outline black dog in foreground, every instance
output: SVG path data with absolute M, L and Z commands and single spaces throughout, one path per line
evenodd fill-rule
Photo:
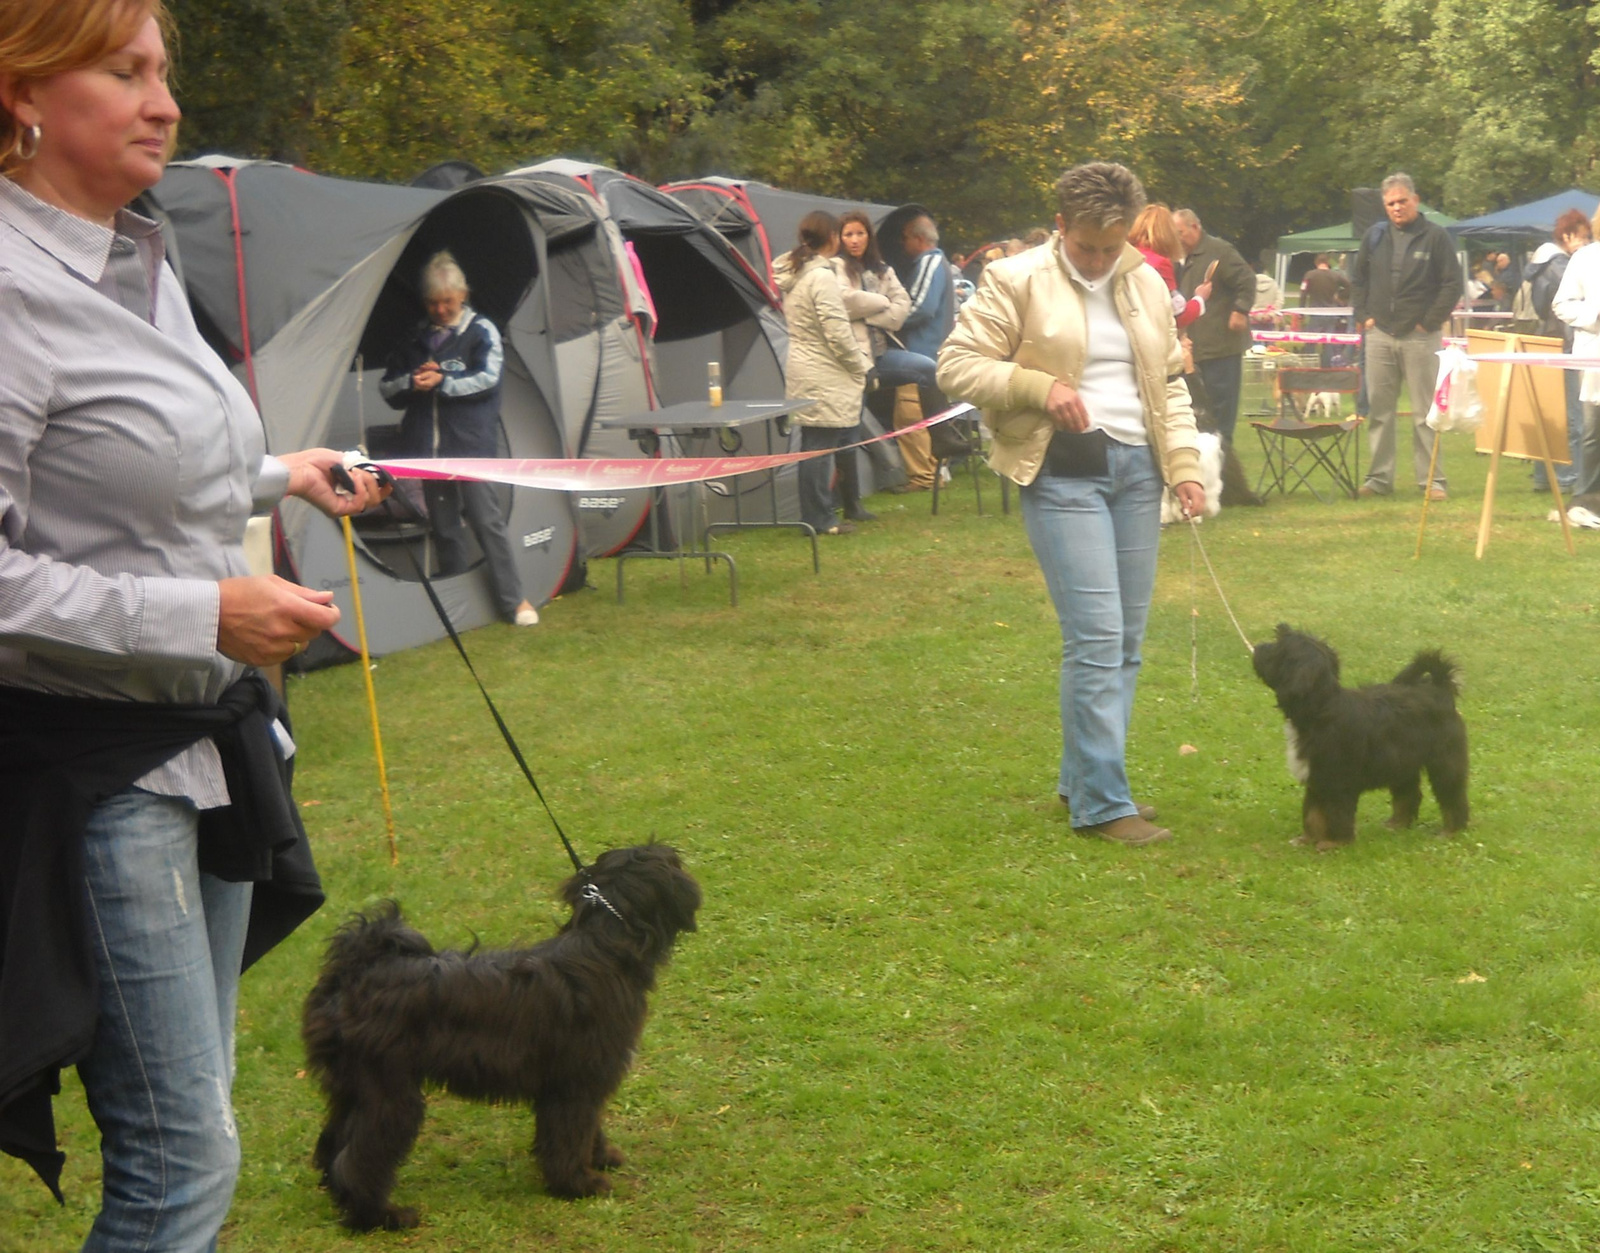
M 1443 834 L 1451 835 L 1467 827 L 1468 746 L 1465 726 L 1455 706 L 1457 667 L 1435 650 L 1421 651 L 1391 682 L 1347 690 L 1339 685 L 1339 655 L 1325 642 L 1279 623 L 1275 641 L 1256 645 L 1253 654 L 1254 671 L 1276 694 L 1278 706 L 1286 716 L 1290 771 L 1305 784 L 1302 833 L 1295 841 L 1325 851 L 1354 841 L 1357 804 L 1362 791 L 1389 788 L 1393 804 L 1389 827 L 1409 827 L 1416 819 L 1422 798 L 1420 776 L 1425 770 L 1443 815 Z
M 327 1118 L 312 1159 L 349 1228 L 407 1228 L 418 1224 L 417 1211 L 389 1203 L 397 1169 L 411 1148 L 425 1115 L 424 1089 L 434 1086 L 473 1100 L 528 1102 L 535 1115 L 534 1149 L 551 1194 L 577 1198 L 610 1190 L 602 1171 L 624 1161 L 600 1129 L 602 1107 L 624 1078 L 639 1040 L 657 968 L 669 958 L 679 932 L 693 931 L 702 893 L 671 847 L 653 844 L 607 852 L 560 888 L 573 916 L 556 936 L 530 949 L 435 951 L 424 937 L 404 923 L 394 902 L 344 925 L 331 939 L 321 975 L 305 1003 L 302 1032 L 309 1066 L 327 1096 Z

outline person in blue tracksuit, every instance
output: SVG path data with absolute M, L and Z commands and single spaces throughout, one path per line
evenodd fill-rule
M 492 322 L 469 307 L 470 294 L 464 274 L 450 253 L 444 250 L 430 259 L 421 273 L 423 301 L 428 316 L 390 356 L 379 390 L 389 405 L 405 412 L 400 426 L 405 456 L 418 458 L 493 457 L 499 454 L 499 415 L 503 351 L 499 333 Z M 462 521 L 463 512 L 483 554 L 497 611 L 506 620 L 522 627 L 538 623 L 537 610 L 523 595 L 507 532 L 507 520 L 493 483 L 427 481 L 424 496 L 443 574 L 460 573 L 471 564 Z

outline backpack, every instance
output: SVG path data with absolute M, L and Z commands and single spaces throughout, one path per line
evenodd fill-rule
M 1530 305 L 1537 320 L 1548 322 L 1553 318 L 1553 301 L 1558 291 L 1570 260 L 1568 254 L 1560 253 L 1528 269 L 1528 282 L 1523 285 L 1530 289 Z
M 1511 315 L 1513 322 L 1535 323 L 1542 321 L 1542 315 L 1536 311 L 1533 292 L 1533 280 L 1525 278 L 1518 288 L 1512 302 Z

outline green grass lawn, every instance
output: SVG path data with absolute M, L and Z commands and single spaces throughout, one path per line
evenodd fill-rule
M 963 478 L 931 518 L 927 496 L 875 498 L 881 521 L 826 544 L 820 577 L 792 534 L 723 536 L 741 564 L 740 607 L 729 607 L 725 573 L 638 562 L 619 607 L 611 562 L 592 566 L 593 589 L 550 605 L 538 629 L 486 628 L 467 637 L 475 660 L 582 854 L 654 837 L 678 846 L 706 893 L 700 926 L 664 973 L 636 1066 L 609 1112 L 610 1135 L 629 1157 L 612 1198 L 568 1204 L 545 1196 L 529 1154 L 530 1115 L 437 1098 L 396 1194 L 425 1215 L 419 1231 L 354 1239 L 341 1231 L 308 1166 L 320 1101 L 302 1071 L 297 1014 L 329 931 L 350 912 L 391 894 L 439 945 L 538 938 L 554 927 L 566 858 L 448 643 L 382 659 L 375 672 L 402 856 L 389 867 L 360 678 L 350 665 L 291 683 L 303 804 L 331 902 L 244 980 L 236 1099 L 247 1161 L 223 1247 L 234 1251 L 423 1250 L 1570 1250 L 1600 1244 L 1600 874 L 1594 794 L 1600 536 L 1580 532 L 1571 557 L 1519 464 L 1503 475 L 1488 554 L 1472 555 L 1487 462 L 1453 435 L 1444 444 L 1452 499 L 1432 507 L 1417 560 L 1418 497 L 1322 504 L 1303 493 L 1207 521 L 1199 531 L 1235 611 L 1254 640 L 1284 619 L 1334 642 L 1349 682 L 1386 680 L 1421 646 L 1442 646 L 1461 663 L 1473 758 L 1471 830 L 1442 841 L 1431 796 L 1414 832 L 1384 830 L 1387 797 L 1368 796 L 1353 849 L 1320 857 L 1295 847 L 1300 791 L 1285 769 L 1281 723 L 1182 528 L 1166 533 L 1129 758 L 1137 797 L 1157 805 L 1175 841 L 1138 851 L 1074 838 L 1055 796 L 1057 628 L 1016 512 L 1003 517 L 992 477 L 981 517 Z M 75 1249 L 97 1207 L 96 1137 L 71 1079 L 57 1107 L 69 1161 L 63 1210 L 10 1158 L 0 1163 L 0 1252 Z M 1241 424 L 1239 447 L 1254 468 L 1255 436 Z

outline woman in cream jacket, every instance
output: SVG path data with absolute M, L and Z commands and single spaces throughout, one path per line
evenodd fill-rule
M 939 355 L 938 383 L 948 395 L 978 404 L 993 435 L 990 466 L 1020 484 L 1025 525 L 1057 612 L 1063 642 L 1060 687 L 1063 748 L 1057 790 L 1079 833 L 1135 846 L 1170 838 L 1170 830 L 1154 825 L 1155 810 L 1133 800 L 1126 772 L 1125 746 L 1155 572 L 1163 481 L 1170 484 L 1188 516 L 1203 511 L 1196 435 L 1167 288 L 1125 237 L 1146 199 L 1138 179 L 1120 164 L 1094 163 L 1069 169 L 1057 184 L 1058 229 L 1048 245 L 990 264 Z
M 829 261 L 839 248 L 838 220 L 823 211 L 813 211 L 800 221 L 798 247 L 778 258 L 773 267 L 775 280 L 782 294 L 790 339 L 786 369 L 786 396 L 816 402 L 795 416 L 801 429 L 801 451 L 815 451 L 843 447 L 859 422 L 866 378 L 872 362 L 854 335 L 836 274 Z M 801 519 L 821 534 L 841 534 L 855 528 L 838 520 L 831 484 L 835 457 L 818 457 L 799 463 L 798 473 Z

